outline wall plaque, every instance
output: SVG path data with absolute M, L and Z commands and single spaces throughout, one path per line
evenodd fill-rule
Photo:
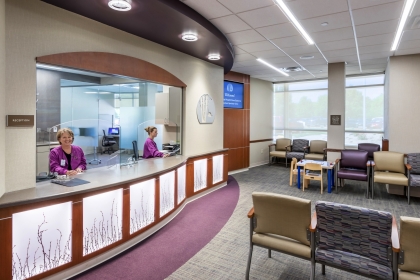
M 331 115 L 330 118 L 330 125 L 341 125 L 341 115 Z
M 34 115 L 7 115 L 6 118 L 6 126 L 9 127 L 33 127 L 34 125 Z

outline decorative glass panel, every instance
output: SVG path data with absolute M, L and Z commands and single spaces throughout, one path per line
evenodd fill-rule
M 213 184 L 214 184 L 223 180 L 223 155 L 218 155 L 213 157 Z
M 130 234 L 135 232 L 154 222 L 155 196 L 155 178 L 150 180 L 146 181 L 130 186 Z
M 201 159 L 203 160 L 198 160 L 194 161 L 194 192 L 196 192 L 207 187 L 207 159 Z
M 174 200 L 175 196 L 174 192 L 175 186 L 175 170 L 160 176 L 160 217 L 162 217 L 173 209 L 174 209 Z

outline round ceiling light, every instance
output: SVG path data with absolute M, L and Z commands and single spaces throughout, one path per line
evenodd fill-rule
M 219 60 L 220 59 L 220 55 L 218 54 L 210 54 L 209 56 L 208 54 L 208 59 L 211 60 Z
M 326 22 L 324 22 L 320 24 L 322 25 L 320 26 L 326 26 L 330 23 Z
M 313 56 L 308 55 L 306 56 L 300 56 L 300 59 L 309 60 L 307 59 L 312 59 L 315 57 Z
M 190 33 L 184 33 L 186 34 L 182 34 L 182 38 L 184 41 L 188 41 L 192 42 L 193 41 L 197 41 L 198 37 L 196 34 Z
M 127 11 L 131 10 L 131 0 L 111 0 L 108 2 L 108 6 L 113 9 L 119 11 Z

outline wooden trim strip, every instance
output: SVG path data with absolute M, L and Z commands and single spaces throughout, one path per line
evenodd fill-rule
M 261 139 L 257 140 L 251 140 L 249 141 L 250 145 L 252 143 L 264 142 L 271 141 L 274 139 Z

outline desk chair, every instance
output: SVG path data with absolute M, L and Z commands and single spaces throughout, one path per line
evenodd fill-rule
M 116 142 L 112 136 L 107 136 L 104 129 L 103 131 L 103 135 L 104 133 L 102 140 L 102 147 L 107 147 L 106 149 L 102 149 L 102 150 L 101 154 L 106 153 L 112 154 L 114 152 L 112 148 L 112 146 L 116 144 Z
M 304 165 L 303 174 L 303 186 L 302 190 L 304 191 L 305 187 L 307 188 L 308 185 L 310 180 L 315 180 L 320 181 L 321 187 L 321 194 L 323 194 L 323 179 L 322 177 L 323 173 L 322 166 L 321 164 L 311 163 L 307 163 Z

